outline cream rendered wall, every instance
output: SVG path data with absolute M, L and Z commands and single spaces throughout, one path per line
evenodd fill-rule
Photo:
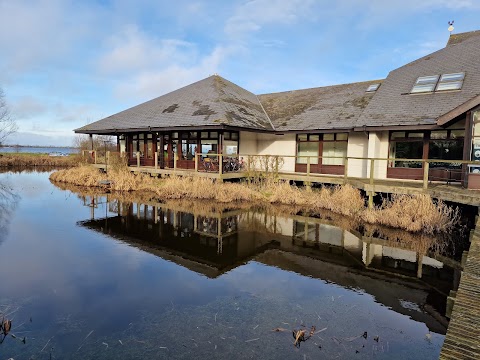
M 368 147 L 368 158 L 381 158 L 386 159 L 388 158 L 389 144 L 389 137 L 388 131 L 381 131 L 377 132 L 369 132 Z M 377 179 L 386 179 L 388 161 L 384 160 L 376 160 L 374 164 L 374 177 Z M 370 173 L 370 162 L 368 162 L 367 167 L 367 177 Z
M 350 133 L 348 138 L 347 157 L 362 157 L 366 158 L 368 154 L 369 139 L 367 134 L 363 132 L 357 132 L 353 133 Z M 367 160 L 353 159 L 348 159 L 348 177 L 366 177 L 368 173 L 367 172 Z
M 256 155 L 257 153 L 257 134 L 258 133 L 241 131 L 239 134 L 239 154 L 242 155 Z
M 257 136 L 257 150 L 259 155 L 275 155 L 284 156 L 284 166 L 279 170 L 284 171 L 289 171 L 293 172 L 295 169 L 295 160 L 294 156 L 296 155 L 296 134 L 285 134 L 281 135 L 267 134 L 263 134 L 259 133 Z

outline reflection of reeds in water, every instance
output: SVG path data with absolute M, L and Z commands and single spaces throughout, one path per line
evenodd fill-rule
M 208 178 L 192 177 L 172 177 L 164 179 L 158 179 L 142 174 L 135 175 L 125 169 L 117 168 L 108 173 L 108 178 L 112 183 L 109 190 L 121 192 L 126 202 L 133 193 L 135 199 L 143 201 L 189 200 L 191 205 L 200 201 L 213 201 L 217 204 L 224 204 L 228 207 L 238 207 L 243 204 L 267 207 L 274 206 L 287 206 L 289 213 L 302 213 L 317 217 L 328 210 L 333 213 L 347 216 L 355 223 L 363 223 L 374 224 L 429 234 L 449 231 L 459 222 L 459 213 L 441 201 L 435 201 L 428 195 L 397 195 L 386 201 L 380 207 L 368 210 L 359 190 L 348 185 L 329 188 L 324 187 L 319 190 L 305 189 L 290 185 L 286 182 L 267 180 L 261 184 L 229 183 L 216 182 Z M 107 175 L 101 173 L 96 169 L 87 165 L 56 172 L 50 176 L 52 181 L 90 187 L 101 187 L 101 180 L 107 180 Z M 200 206 L 206 206 L 200 202 Z
M 322 208 L 318 211 L 307 210 L 301 206 L 264 203 L 259 205 L 249 202 L 221 203 L 209 200 L 173 199 L 168 199 L 161 201 L 148 192 L 113 192 L 108 193 L 109 201 L 116 201 L 124 203 L 135 203 L 156 206 L 163 206 L 171 210 L 211 217 L 227 216 L 229 212 L 239 212 L 239 230 L 252 231 L 267 233 L 280 233 L 273 219 L 282 217 L 286 218 L 293 217 L 295 220 L 332 225 L 352 233 L 356 236 L 378 240 L 384 240 L 386 246 L 397 247 L 425 254 L 430 251 L 436 254 L 443 253 L 447 247 L 452 245 L 452 238 L 444 234 L 431 235 L 420 232 L 415 233 L 378 224 L 371 224 L 363 222 L 359 217 L 350 217 L 338 214 Z M 74 192 L 80 197 L 105 196 L 105 190 L 97 187 L 90 188 L 77 186 L 65 183 L 55 183 L 60 189 Z

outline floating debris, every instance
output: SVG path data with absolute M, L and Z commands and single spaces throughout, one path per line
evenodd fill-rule
M 123 346 L 124 345 L 122 341 L 120 340 L 118 340 L 121 345 Z
M 281 327 L 273 329 L 270 331 L 276 332 L 280 332 L 287 331 L 287 329 L 283 328 L 279 328 Z
M 256 341 L 260 339 L 261 338 L 256 338 L 254 339 L 250 339 L 245 341 L 246 343 Z
M 379 342 L 379 336 L 375 336 L 374 339 L 374 341 Z
M 363 336 L 366 340 L 368 336 L 367 331 L 365 331 L 362 336 Z

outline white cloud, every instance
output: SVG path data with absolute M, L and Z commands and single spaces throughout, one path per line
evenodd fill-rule
M 142 32 L 134 25 L 128 25 L 116 35 L 107 40 L 108 51 L 99 58 L 99 67 L 102 72 L 106 73 L 130 71 L 137 71 L 154 66 L 159 67 L 174 61 L 180 62 L 184 62 L 190 59 L 194 53 L 194 45 L 186 41 L 174 39 L 157 39 Z
M 227 19 L 225 27 L 225 32 L 232 37 L 237 37 L 252 32 L 259 31 L 263 26 L 278 24 L 287 25 L 295 23 L 302 18 L 306 18 L 312 15 L 310 11 L 315 2 L 314 0 L 252 0 L 238 7 L 233 15 Z
M 185 55 L 180 52 L 174 53 L 169 64 L 163 67 L 146 69 L 133 74 L 124 80 L 116 87 L 115 92 L 118 97 L 126 99 L 132 99 L 133 98 L 146 100 L 158 96 L 219 72 L 222 64 L 232 54 L 240 52 L 241 48 L 235 46 L 227 47 L 219 46 L 213 49 L 211 53 L 197 59 L 187 64 L 182 64 L 178 59 Z
M 23 96 L 13 101 L 12 101 L 10 105 L 12 114 L 13 114 L 14 118 L 18 120 L 29 119 L 45 113 L 49 108 L 42 102 L 31 96 Z

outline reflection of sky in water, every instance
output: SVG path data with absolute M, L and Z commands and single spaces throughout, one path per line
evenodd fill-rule
M 90 217 L 90 210 L 72 193 L 56 189 L 48 180 L 48 174 L 25 173 L 12 175 L 0 173 L 0 179 L 8 178 L 22 197 L 10 221 L 10 231 L 0 247 L 0 273 L 3 274 L 0 293 L 1 311 L 19 308 L 14 315 L 14 329 L 21 336 L 27 336 L 27 344 L 23 345 L 9 338 L 0 348 L 1 357 L 25 358 L 34 354 L 47 359 L 53 345 L 53 356 L 60 358 L 259 358 L 268 359 L 283 358 L 354 357 L 359 350 L 363 358 L 437 358 L 444 336 L 434 334 L 427 339 L 428 327 L 375 302 L 374 298 L 363 291 L 350 289 L 253 261 L 232 270 L 215 279 L 211 279 L 102 234 L 75 224 Z M 297 349 L 293 348 L 291 331 L 272 333 L 270 329 L 299 327 L 302 322 L 307 326 L 316 325 L 318 330 L 328 328 Z M 369 339 L 354 338 L 365 331 L 370 333 Z M 105 206 L 100 204 L 96 214 L 105 214 Z M 373 341 L 373 335 L 380 335 L 380 342 Z M 50 344 L 40 352 L 50 338 Z M 24 320 L 25 324 L 15 329 Z

